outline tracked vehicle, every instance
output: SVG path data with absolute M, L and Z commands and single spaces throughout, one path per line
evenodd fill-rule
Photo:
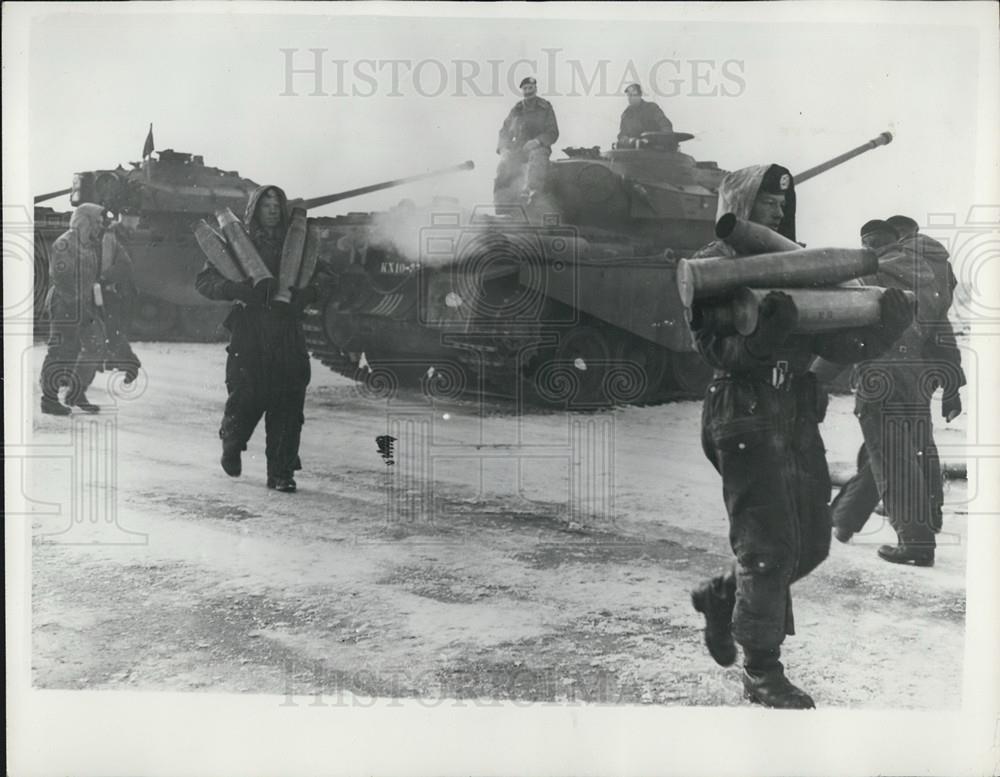
M 312 352 L 332 369 L 384 392 L 403 382 L 423 381 L 428 390 L 446 393 L 494 392 L 573 409 L 653 402 L 672 397 L 700 395 L 712 374 L 694 350 L 675 280 L 676 261 L 713 239 L 719 186 L 726 172 L 713 162 L 699 161 L 680 151 L 680 144 L 693 136 L 686 133 L 646 133 L 643 147 L 632 149 L 565 148 L 566 158 L 551 162 L 545 192 L 525 206 L 462 210 L 456 202 L 440 201 L 420 210 L 409 202 L 384 213 L 310 219 L 309 239 L 319 254 L 321 302 L 308 313 L 307 336 Z M 889 132 L 795 177 L 797 184 L 891 140 Z

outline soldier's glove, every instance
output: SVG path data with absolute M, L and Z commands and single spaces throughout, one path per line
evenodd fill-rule
M 313 286 L 309 286 L 305 288 L 292 290 L 291 305 L 292 312 L 296 315 L 301 315 L 305 308 L 318 300 L 318 290 Z
M 913 319 L 913 313 L 910 303 L 901 289 L 891 288 L 885 291 L 880 300 L 880 312 L 883 331 L 891 342 L 897 340 L 910 325 Z
M 959 416 L 962 411 L 962 404 L 958 391 L 953 394 L 942 397 L 942 417 L 949 423 Z
M 270 305 L 273 298 L 277 291 L 277 281 L 272 277 L 260 281 L 254 286 L 253 291 L 255 296 L 254 303 L 261 306 L 266 306 Z
M 251 305 L 254 301 L 254 289 L 244 283 L 240 283 L 233 281 L 227 281 L 224 287 L 225 294 L 231 299 L 240 300 Z
M 747 338 L 747 347 L 753 355 L 768 356 L 781 347 L 785 342 L 798 320 L 798 312 L 793 299 L 783 292 L 770 291 L 760 304 L 757 330 Z
M 537 138 L 533 138 L 524 144 L 524 151 L 530 151 L 540 147 L 541 143 Z

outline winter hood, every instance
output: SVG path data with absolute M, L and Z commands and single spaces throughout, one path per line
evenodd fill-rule
M 723 179 L 720 186 L 716 221 L 729 212 L 740 218 L 748 221 L 765 175 L 771 168 L 780 166 L 768 164 L 752 166 L 728 173 Z M 777 231 L 785 237 L 795 241 L 795 222 L 796 198 L 793 180 L 790 175 L 789 188 L 785 191 L 786 201 L 783 220 Z
M 104 208 L 98 204 L 86 203 L 77 207 L 72 214 L 69 223 L 69 228 L 76 231 L 80 241 L 86 243 L 94 240 L 103 228 L 104 222 Z
M 251 194 L 246 207 L 244 217 L 244 223 L 248 229 L 253 229 L 257 226 L 253 223 L 257 207 L 260 200 L 267 191 L 274 191 L 281 203 L 281 218 L 280 231 L 286 229 L 290 219 L 287 196 L 284 191 L 280 187 L 272 185 L 265 185 L 259 187 Z

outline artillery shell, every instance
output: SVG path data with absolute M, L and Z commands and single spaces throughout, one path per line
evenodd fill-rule
M 873 325 L 880 323 L 880 300 L 886 289 L 881 287 L 806 289 L 797 288 L 763 289 L 745 287 L 738 290 L 732 299 L 733 319 L 736 331 L 743 335 L 752 334 L 757 328 L 760 304 L 770 291 L 780 291 L 790 296 L 795 303 L 798 313 L 797 323 L 792 331 L 796 334 L 813 334 Z M 904 291 L 912 306 L 916 304 L 916 296 L 913 292 Z
M 236 282 L 244 282 L 247 277 L 243 272 L 236 260 L 231 254 L 225 241 L 203 218 L 196 226 L 194 231 L 195 237 L 207 260 L 223 277 Z
M 275 296 L 275 300 L 283 302 L 290 302 L 292 288 L 300 288 L 299 279 L 303 263 L 303 255 L 307 232 L 306 219 L 306 211 L 301 208 L 294 208 L 282 248 L 279 273 L 279 289 Z
M 730 212 L 720 218 L 716 224 L 715 233 L 717 237 L 724 240 L 741 255 L 753 255 L 757 254 L 796 251 L 802 248 L 798 243 L 765 226 L 739 218 Z
M 226 238 L 236 258 L 246 275 L 254 285 L 262 281 L 273 277 L 248 236 L 242 223 L 229 208 L 226 207 L 216 211 L 216 216 Z
M 734 257 L 711 257 L 699 259 L 683 259 L 678 262 L 677 281 L 682 301 L 688 308 L 695 299 L 727 296 L 740 287 L 789 287 L 798 288 L 831 285 L 861 276 L 875 274 L 879 262 L 873 252 L 862 249 L 820 248 Z

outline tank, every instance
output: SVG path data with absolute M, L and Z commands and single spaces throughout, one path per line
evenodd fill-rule
M 203 218 L 211 219 L 216 210 L 227 207 L 242 217 L 248 199 L 258 183 L 237 173 L 205 165 L 200 155 L 166 149 L 148 154 L 141 162 L 132 162 L 129 167 L 75 173 L 71 188 L 35 196 L 35 273 L 36 311 L 40 312 L 47 284 L 48 258 L 53 241 L 68 228 L 70 214 L 57 212 L 41 203 L 69 193 L 72 206 L 96 202 L 116 214 L 121 226 L 120 239 L 133 260 L 134 278 L 139 294 L 128 326 L 131 339 L 204 341 L 221 339 L 225 334 L 221 325 L 230 305 L 205 299 L 195 290 L 194 279 L 206 260 L 194 236 L 194 226 Z M 290 204 L 310 208 L 472 166 L 468 164 L 307 200 L 293 200 Z
M 494 206 L 465 211 L 454 201 L 441 199 L 422 209 L 407 201 L 388 211 L 310 219 L 307 241 L 319 253 L 321 301 L 308 311 L 307 338 L 314 354 L 335 371 L 364 382 L 371 391 L 390 392 L 400 384 L 420 381 L 431 394 L 492 393 L 573 409 L 656 402 L 671 398 L 701 396 L 712 372 L 696 353 L 675 279 L 677 263 L 714 238 L 718 188 L 726 172 L 713 161 L 699 161 L 679 150 L 689 133 L 646 133 L 643 147 L 632 149 L 566 148 L 565 157 L 550 163 L 545 190 L 526 206 Z M 891 140 L 889 132 L 795 177 L 797 184 Z
M 123 228 L 118 235 L 132 258 L 138 295 L 129 329 L 132 339 L 214 340 L 222 336 L 221 323 L 229 306 L 202 298 L 194 288 L 193 279 L 205 261 L 193 236 L 192 226 L 219 207 L 228 206 L 240 213 L 257 183 L 236 173 L 205 165 L 202 156 L 166 149 L 149 155 L 140 162 L 132 162 L 129 167 L 75 173 L 71 188 L 35 197 L 36 283 L 47 270 L 48 249 L 65 228 L 58 224 L 48 208 L 39 207 L 40 202 L 68 193 L 72 206 L 95 202 L 117 214 Z

